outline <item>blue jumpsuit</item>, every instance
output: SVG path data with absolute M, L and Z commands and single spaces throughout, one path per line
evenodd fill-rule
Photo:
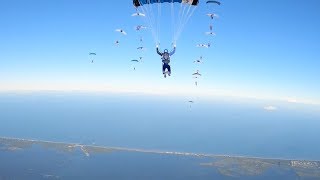
M 166 52 L 162 53 L 160 52 L 158 46 L 156 49 L 158 54 L 161 56 L 162 56 L 162 64 L 163 62 L 162 68 L 163 74 L 165 74 L 165 70 L 167 69 L 169 73 L 170 75 L 171 73 L 171 68 L 169 64 L 170 62 L 170 56 L 171 56 L 175 53 L 176 47 L 174 47 L 174 48 L 170 53 Z

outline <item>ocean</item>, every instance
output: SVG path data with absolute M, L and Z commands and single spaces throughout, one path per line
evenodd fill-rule
M 218 154 L 236 155 L 256 157 L 320 160 L 320 145 L 317 141 L 320 136 L 320 114 L 317 108 L 301 105 L 292 105 L 288 103 L 224 98 L 208 99 L 199 98 L 190 106 L 188 98 L 180 97 L 155 96 L 139 94 L 132 94 L 69 92 L 28 92 L 24 93 L 0 93 L 0 136 L 9 137 L 90 144 L 156 150 Z M 268 111 L 262 108 L 271 103 L 277 106 L 277 111 Z

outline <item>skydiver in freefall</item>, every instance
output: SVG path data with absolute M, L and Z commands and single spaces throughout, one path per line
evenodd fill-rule
M 167 49 L 166 48 L 162 54 L 159 50 L 159 45 L 156 46 L 157 55 L 158 53 L 161 57 L 162 61 L 162 71 L 165 78 L 166 78 L 166 70 L 167 70 L 169 77 L 171 74 L 171 68 L 169 64 L 170 62 L 170 56 L 171 56 L 175 53 L 176 49 L 176 45 L 174 43 L 174 47 L 173 50 L 169 53 Z

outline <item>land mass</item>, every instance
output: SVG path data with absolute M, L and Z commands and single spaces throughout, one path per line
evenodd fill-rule
M 197 158 L 209 159 L 211 162 L 204 162 L 199 164 L 200 166 L 208 168 L 216 168 L 221 174 L 234 177 L 245 176 L 257 176 L 262 174 L 269 169 L 274 168 L 285 170 L 293 170 L 299 177 L 316 178 L 320 178 L 320 161 L 314 161 L 294 159 L 286 159 L 251 157 L 239 156 L 219 155 L 199 153 L 181 152 L 168 151 L 139 149 L 118 147 L 111 147 L 92 145 L 88 145 L 77 143 L 56 142 L 50 141 L 26 139 L 6 137 L 0 137 L 0 151 L 18 151 L 37 146 L 47 149 L 55 150 L 61 152 L 72 153 L 80 150 L 86 157 L 99 153 L 107 153 L 123 151 L 125 152 L 144 153 L 148 153 L 171 156 L 187 156 Z

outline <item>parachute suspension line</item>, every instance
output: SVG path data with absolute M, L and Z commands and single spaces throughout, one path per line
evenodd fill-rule
M 181 17 L 179 22 L 179 26 L 178 30 L 179 32 L 182 25 L 184 18 L 185 14 L 185 10 L 187 6 L 183 3 L 183 9 Z
M 175 20 L 174 5 L 174 0 L 172 0 L 171 5 L 171 20 L 173 31 L 172 43 L 175 44 L 176 44 L 175 39 L 175 32 L 176 34 L 175 25 Z
M 181 20 L 183 5 L 183 3 L 180 3 L 179 13 L 178 14 L 177 18 L 177 22 L 174 26 L 175 31 L 174 34 L 174 41 L 176 42 L 177 31 L 179 28 L 179 27 Z M 177 27 L 176 25 L 177 23 Z
M 158 41 L 160 41 L 161 23 L 160 21 L 162 13 L 161 15 L 161 3 L 158 2 L 158 19 L 155 21 L 158 22 L 157 27 L 157 37 Z
M 177 32 L 177 38 L 182 30 L 185 19 L 188 17 L 189 10 L 190 11 L 191 6 L 190 4 L 186 13 L 184 13 L 186 8 L 187 8 L 187 3 L 185 3 L 183 12 L 180 23 L 179 28 Z
M 155 43 L 156 43 L 156 33 L 154 29 L 154 25 L 152 20 L 151 13 L 150 13 L 148 8 L 148 4 L 146 4 L 142 6 L 144 9 L 146 13 L 145 13 L 148 18 L 149 22 L 149 26 L 150 26 L 153 38 Z
M 151 5 L 151 0 L 148 0 L 148 4 L 147 5 L 148 11 L 150 15 L 151 22 L 154 30 L 155 36 L 155 40 L 158 44 L 159 41 L 157 32 L 157 28 L 158 26 L 156 22 L 155 16 L 153 10 L 152 3 Z
M 193 9 L 187 18 L 182 27 L 182 28 L 177 37 L 177 41 L 179 37 L 180 37 L 181 33 L 185 26 L 186 25 L 193 14 L 197 7 L 196 5 L 194 8 L 193 6 Z
M 140 2 L 142 1 L 138 0 L 140 5 L 139 7 L 140 7 L 142 11 L 145 15 L 147 19 L 147 23 L 150 27 L 153 38 L 155 44 L 157 43 L 156 38 L 156 33 L 154 31 L 153 24 L 149 13 L 147 8 L 143 6 L 146 6 L 142 3 Z
M 187 12 L 185 17 L 187 18 L 190 11 L 190 9 L 192 5 L 190 4 Z M 184 20 L 183 23 L 185 22 Z
M 157 17 L 156 22 L 158 22 L 160 18 L 160 4 L 161 3 L 157 2 L 157 6 L 158 10 L 157 13 Z M 157 38 L 159 41 L 159 22 L 156 26 L 157 30 L 156 28 L 157 34 Z
M 194 8 L 192 4 L 188 4 L 189 6 L 187 13 L 182 17 L 183 19 L 181 21 L 182 24 L 179 27 L 179 28 L 176 33 L 175 37 L 175 41 L 177 41 L 179 38 L 185 26 L 186 25 L 193 14 L 197 7 L 198 6 L 194 6 Z M 191 6 L 192 7 L 191 14 L 190 12 Z

